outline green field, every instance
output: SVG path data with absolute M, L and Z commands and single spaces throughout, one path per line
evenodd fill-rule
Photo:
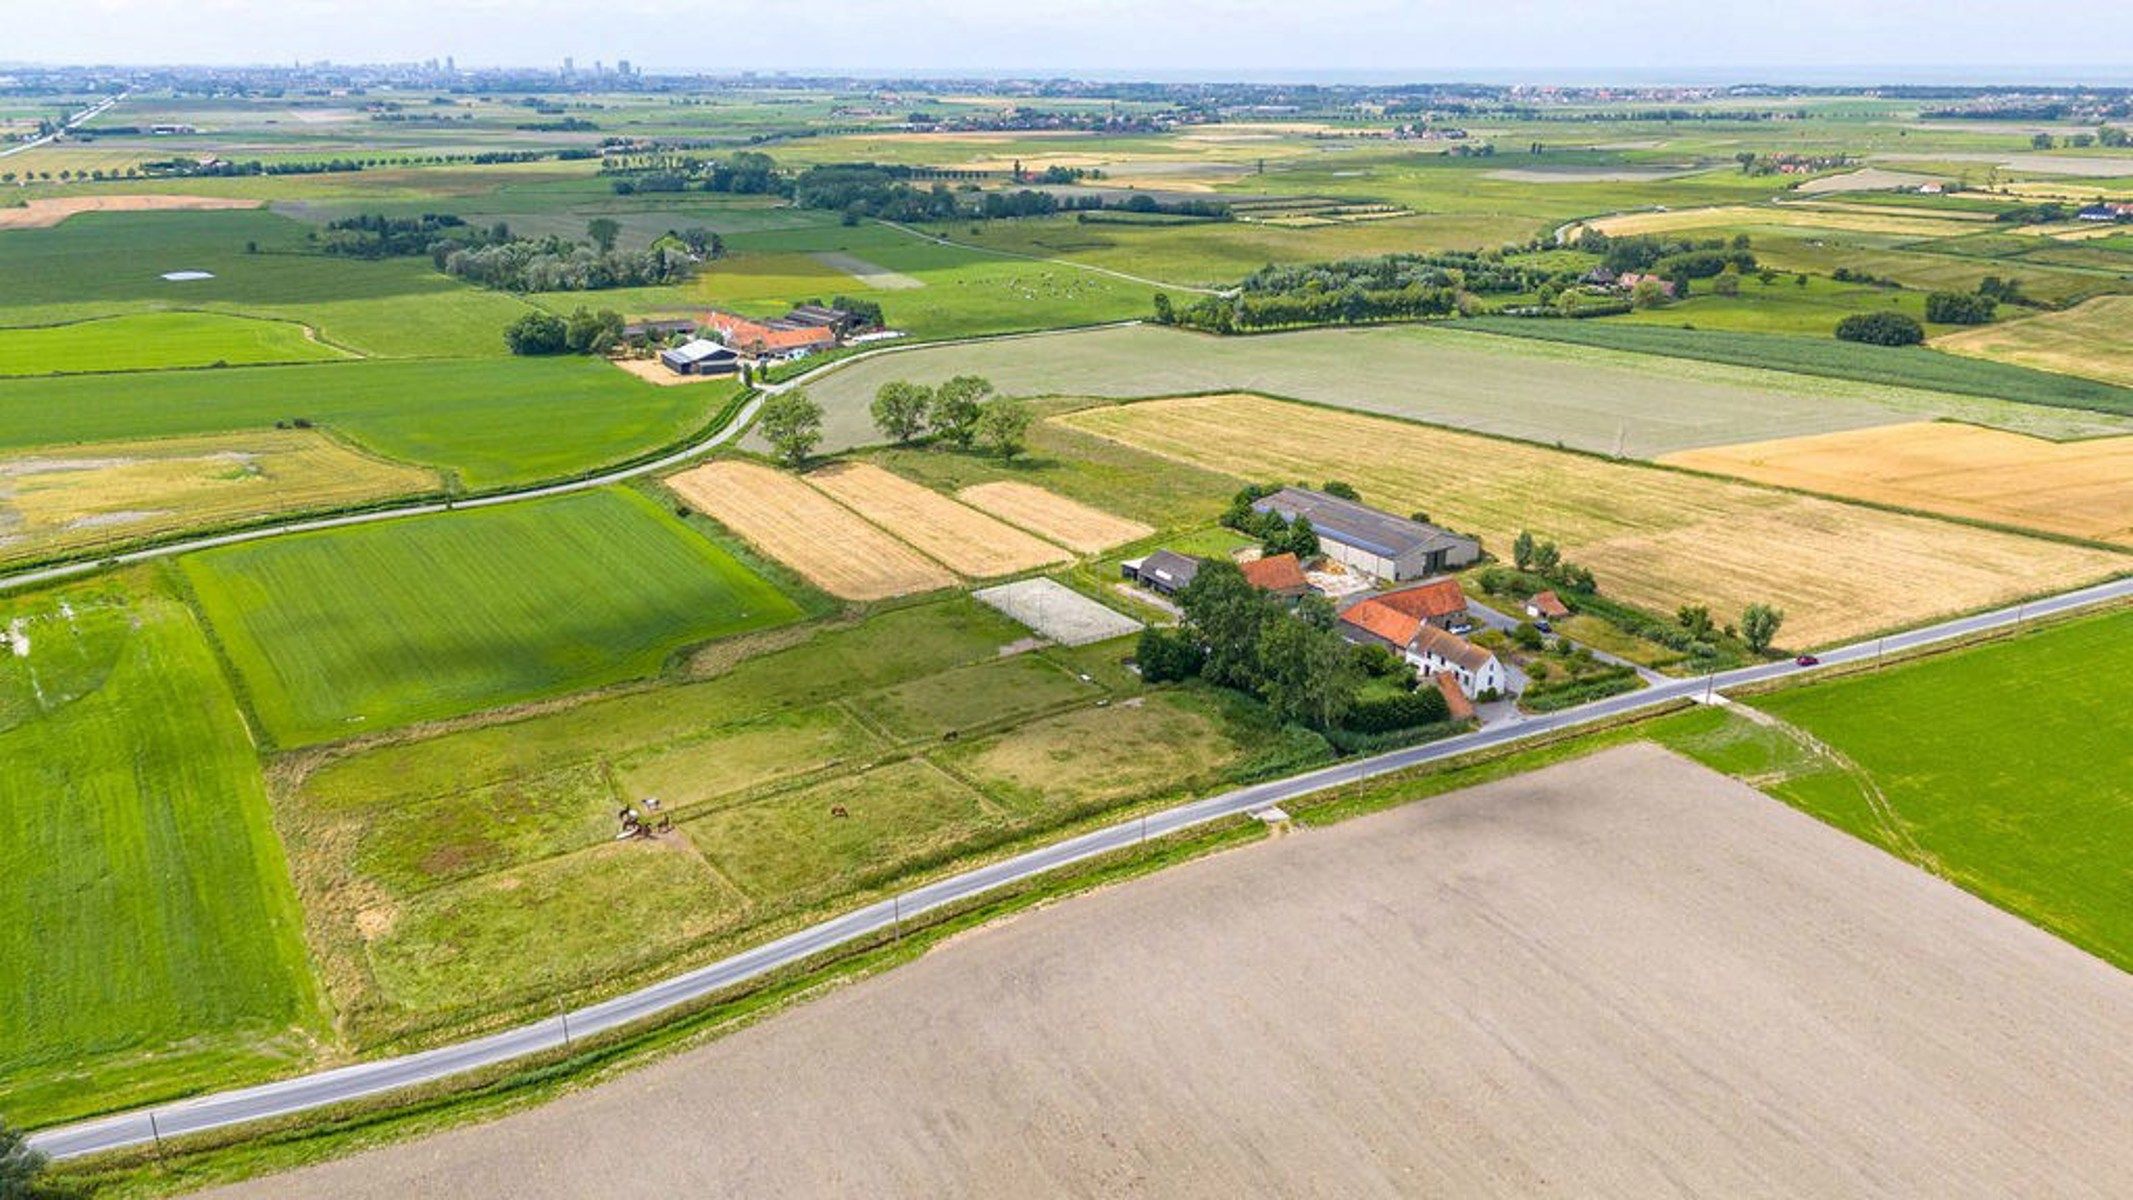
M 14 651 L 0 654 L 0 936 L 0 1110 L 15 1122 L 47 1123 L 259 1076 L 300 1060 L 326 1025 L 302 941 L 302 926 L 254 754 L 228 685 L 192 612 L 149 575 L 137 573 L 0 601 L 0 625 L 13 634 Z
M 2133 969 L 2133 879 L 2123 867 L 2133 851 L 2133 811 L 2126 804 L 2133 767 L 2133 734 L 2123 717 L 2133 698 L 2133 610 L 2123 609 L 1889 668 L 1762 695 L 1752 705 L 1835 749 L 1836 756 L 1816 752 L 1782 730 L 1739 721 L 1683 748 L 1719 768 L 1754 780 L 1783 799 L 1954 882 L 2124 968 Z
M 800 608 L 770 584 L 637 492 L 613 489 L 270 540 L 189 555 L 181 565 L 235 667 L 264 734 L 282 747 L 320 742 L 656 674 L 672 653 L 690 644 L 798 619 Z
M 0 328 L 0 376 L 132 371 L 195 367 L 327 361 L 349 357 L 349 353 L 311 338 L 303 327 L 293 323 L 208 313 L 171 312 L 108 318 L 30 328 Z
M 327 341 L 367 355 L 387 357 L 500 357 L 506 353 L 500 330 L 527 307 L 515 297 L 472 287 L 435 271 L 427 259 L 366 261 L 311 252 L 307 225 L 264 210 L 227 210 L 206 212 L 90 213 L 41 229 L 0 230 L 1 326 L 25 326 L 170 309 L 205 310 L 292 321 L 312 327 Z M 214 278 L 177 282 L 161 279 L 163 272 L 206 271 Z
M 825 410 L 825 449 L 878 442 L 867 408 L 880 384 L 900 378 L 932 383 L 961 372 L 984 375 L 1008 394 L 1131 398 L 1228 390 L 1249 390 L 1603 453 L 1647 458 L 1680 449 L 1943 417 L 2061 438 L 2133 431 L 2133 420 L 1890 385 L 1631 353 L 1477 336 L 1469 328 L 1619 338 L 1624 350 L 1640 350 L 1643 339 L 1662 347 L 1685 331 L 1576 322 L 1484 320 L 1439 326 L 1339 329 L 1221 338 L 1148 326 L 890 353 L 842 367 L 808 386 Z M 1740 335 L 1703 334 L 1721 348 Z M 1921 352 L 1969 368 L 1978 364 Z M 1765 367 L 1790 361 L 1774 355 Z
M 463 489 L 482 490 L 576 474 L 680 441 L 704 426 L 735 392 L 729 383 L 667 389 L 646 384 L 603 362 L 577 358 L 413 362 L 376 361 L 141 374 L 120 379 L 89 377 L 0 380 L 0 450 L 260 428 L 301 417 L 382 456 L 452 472 Z

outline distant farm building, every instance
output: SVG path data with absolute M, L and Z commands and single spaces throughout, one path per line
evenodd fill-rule
M 1340 615 L 1340 632 L 1352 643 L 1382 645 L 1399 653 L 1423 678 L 1450 677 L 1467 698 L 1506 691 L 1509 674 L 1494 653 L 1372 597 L 1352 606 Z
M 1120 565 L 1123 578 L 1166 596 L 1175 595 L 1191 583 L 1202 566 L 1201 560 L 1165 549 L 1156 551 L 1141 559 L 1129 560 Z
M 1431 625 L 1447 630 L 1469 626 L 1469 603 L 1458 581 L 1451 578 L 1439 578 L 1374 596 L 1376 602 Z
M 834 323 L 815 323 L 809 320 L 796 320 L 791 317 L 762 321 L 714 310 L 706 316 L 701 328 L 716 335 L 725 345 L 750 358 L 781 359 L 796 358 L 837 346 L 840 334 Z M 826 313 L 836 313 L 842 310 L 821 310 Z
M 1311 586 L 1296 555 L 1291 552 L 1264 557 L 1241 564 L 1241 570 L 1247 582 L 1257 589 L 1289 599 L 1299 598 L 1311 590 Z
M 732 348 L 707 339 L 696 339 L 678 347 L 662 351 L 659 357 L 662 364 L 675 373 L 683 375 L 712 375 L 731 374 L 739 370 L 739 356 Z
M 1526 603 L 1526 611 L 1528 616 L 1535 619 L 1556 620 L 1564 619 L 1571 615 L 1570 611 L 1553 590 L 1547 590 L 1534 594 Z
M 1325 556 L 1350 568 L 1385 580 L 1398 581 L 1435 575 L 1476 561 L 1482 552 L 1479 541 L 1435 526 L 1396 516 L 1321 492 L 1299 488 L 1285 488 L 1252 504 L 1255 511 L 1275 513 L 1292 524 L 1299 516 L 1309 519 Z
M 664 341 L 679 335 L 694 335 L 698 323 L 689 319 L 668 320 L 652 320 L 625 324 L 622 328 L 621 337 L 623 341 L 633 343 Z
M 840 339 L 855 331 L 861 324 L 856 314 L 843 309 L 815 304 L 804 304 L 794 308 L 781 320 L 794 325 L 829 329 Z

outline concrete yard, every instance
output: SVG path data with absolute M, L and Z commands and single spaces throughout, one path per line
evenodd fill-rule
M 1063 645 L 1077 646 L 1137 633 L 1144 625 L 1049 578 L 1032 578 L 973 591 L 973 598 L 1007 615 L 1041 636 Z
M 2102 1196 L 2122 1193 L 2133 1164 L 2133 978 L 1941 882 L 1749 789 L 1643 744 L 1179 867 L 957 938 L 926 957 L 615 1081 L 524 1113 L 216 1193 L 225 1197 L 1080 1196 Z

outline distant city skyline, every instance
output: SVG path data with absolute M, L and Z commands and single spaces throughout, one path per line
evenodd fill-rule
M 638 71 L 731 74 L 742 71 L 874 75 L 1077 75 L 1097 78 L 1585 83 L 2133 83 L 2133 58 L 2098 63 L 2099 48 L 2133 46 L 2133 5 L 2067 4 L 2012 36 L 2010 12 L 1915 0 L 1793 0 L 1776 4 L 1697 0 L 1612 4 L 1589 0 L 1505 0 L 1487 5 L 1439 0 L 1325 0 L 1306 6 L 1262 0 L 1176 0 L 1158 7 L 1125 0 L 1061 0 L 1039 6 L 958 0 L 849 0 L 836 6 L 793 6 L 767 21 L 758 3 L 618 0 L 595 6 L 538 0 L 75 0 L 61 20 L 43 0 L 0 0 L 0 27 L 11 31 L 0 60 L 41 65 L 269 65 L 326 60 L 351 64 L 455 59 L 461 69 L 580 66 L 628 60 Z

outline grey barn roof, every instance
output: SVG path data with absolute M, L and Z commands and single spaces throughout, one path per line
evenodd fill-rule
M 1165 549 L 1159 549 L 1143 559 L 1136 571 L 1142 579 L 1155 579 L 1174 589 L 1181 589 L 1192 582 L 1202 565 L 1202 560 Z
M 693 364 L 713 359 L 737 357 L 733 351 L 721 344 L 707 339 L 696 339 L 676 348 L 662 352 L 661 357 L 666 362 Z
M 1259 512 L 1274 511 L 1290 522 L 1300 515 L 1308 519 L 1319 536 L 1390 558 L 1398 558 L 1417 551 L 1447 550 L 1472 544 L 1472 540 L 1428 524 L 1406 519 L 1317 491 L 1290 487 L 1256 501 L 1252 507 Z

